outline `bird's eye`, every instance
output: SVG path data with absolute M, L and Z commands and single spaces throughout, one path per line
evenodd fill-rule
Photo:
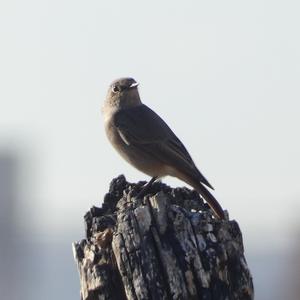
M 112 86 L 112 92 L 115 93 L 119 92 L 120 90 L 121 89 L 117 86 Z

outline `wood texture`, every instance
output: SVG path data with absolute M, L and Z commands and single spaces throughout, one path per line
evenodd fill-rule
M 74 256 L 78 266 L 80 278 L 82 300 L 107 299 L 128 299 L 132 300 L 145 299 L 159 300 L 163 299 L 244 300 L 253 299 L 253 288 L 252 279 L 245 259 L 241 232 L 237 222 L 227 220 L 223 221 L 215 220 L 209 210 L 197 193 L 186 188 L 179 188 L 173 189 L 161 183 L 154 183 L 144 198 L 139 200 L 135 197 L 141 189 L 144 183 L 132 184 L 126 182 L 125 176 L 120 176 L 112 181 L 109 192 L 105 197 L 101 208 L 94 207 L 85 215 L 86 239 L 73 244 Z

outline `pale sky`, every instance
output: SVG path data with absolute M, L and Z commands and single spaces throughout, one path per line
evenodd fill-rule
M 135 170 L 119 157 L 105 138 L 100 109 L 111 81 L 122 76 L 133 76 L 139 83 L 142 100 L 164 118 L 188 149 L 198 167 L 216 189 L 215 195 L 222 205 L 241 226 L 247 248 L 263 251 L 269 247 L 281 247 L 288 237 L 283 236 L 296 221 L 300 198 L 300 142 L 299 138 L 300 120 L 300 35 L 299 2 L 295 1 L 76 1 L 31 1 L 0 1 L 0 84 L 0 150 L 17 151 L 21 159 L 21 182 L 23 207 L 34 214 L 34 220 L 51 234 L 57 234 L 63 228 L 82 235 L 82 216 L 89 207 L 100 204 L 111 179 L 123 172 L 129 181 L 148 180 L 147 176 Z M 184 183 L 167 178 L 163 181 L 177 187 Z

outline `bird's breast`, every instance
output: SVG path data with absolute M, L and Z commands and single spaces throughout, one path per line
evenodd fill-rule
M 171 174 L 168 174 L 167 166 L 154 155 L 144 150 L 142 147 L 147 147 L 147 145 L 134 145 L 125 142 L 120 135 L 118 128 L 117 128 L 110 119 L 105 122 L 105 131 L 108 138 L 110 142 L 119 154 L 128 162 L 133 166 L 142 172 L 150 176 L 162 177 Z

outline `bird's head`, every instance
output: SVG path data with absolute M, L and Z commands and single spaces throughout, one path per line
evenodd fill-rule
M 113 105 L 119 108 L 126 108 L 135 106 L 141 104 L 141 99 L 140 101 L 139 93 L 137 87 L 138 87 L 138 83 L 132 78 L 121 78 L 112 82 L 110 86 L 107 94 L 106 101 L 108 101 L 110 105 Z

